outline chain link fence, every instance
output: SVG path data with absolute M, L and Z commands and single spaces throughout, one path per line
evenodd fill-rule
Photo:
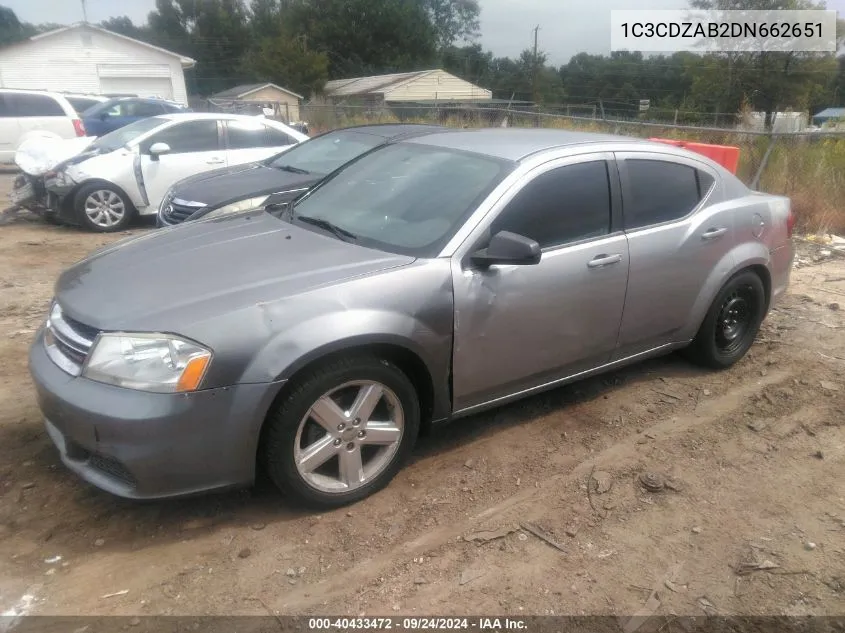
M 400 122 L 436 124 L 459 128 L 500 127 L 529 127 L 574 130 L 612 134 L 630 137 L 672 139 L 739 147 L 740 160 L 737 172 L 739 178 L 753 189 L 791 197 L 800 229 L 810 233 L 845 233 L 845 131 L 785 132 L 771 133 L 738 129 L 683 125 L 634 120 L 610 120 L 595 116 L 579 116 L 496 107 L 462 106 L 391 106 L 386 107 L 305 104 L 301 108 L 301 118 L 307 122 L 311 134 L 353 125 L 396 123 Z

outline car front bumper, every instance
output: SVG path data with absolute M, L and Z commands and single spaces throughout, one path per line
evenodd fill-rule
M 135 499 L 155 499 L 190 495 L 224 488 L 250 485 L 254 479 L 258 438 L 263 420 L 282 383 L 245 384 L 185 394 L 156 394 L 113 386 L 70 375 L 59 368 L 47 355 L 43 342 L 43 331 L 39 331 L 30 347 L 29 366 L 47 431 L 66 466 L 89 483 L 118 496 Z

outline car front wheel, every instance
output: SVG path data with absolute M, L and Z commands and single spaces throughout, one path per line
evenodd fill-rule
M 124 193 L 115 187 L 104 183 L 94 183 L 81 187 L 74 197 L 74 207 L 78 218 L 83 227 L 96 232 L 115 232 L 125 229 L 131 221 L 135 210 L 133 206 Z
M 695 339 L 686 351 L 688 358 L 701 365 L 718 369 L 730 367 L 742 358 L 754 342 L 766 312 L 766 296 L 763 284 L 759 276 L 753 272 L 747 271 L 738 274 L 726 283 L 713 302 L 705 318 Z
M 385 487 L 400 469 L 412 451 L 420 427 L 420 410 L 418 397 L 413 385 L 401 369 L 389 361 L 373 356 L 359 356 L 332 361 L 295 380 L 284 398 L 268 419 L 262 444 L 262 461 L 270 478 L 276 486 L 300 502 L 313 507 L 332 508 L 358 501 Z

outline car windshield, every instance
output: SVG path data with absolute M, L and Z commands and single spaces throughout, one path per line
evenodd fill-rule
M 293 222 L 326 230 L 342 239 L 382 250 L 419 257 L 434 257 L 478 204 L 512 168 L 511 163 L 471 153 L 410 143 L 400 143 L 382 147 L 346 167 L 297 202 L 291 215 Z
M 384 142 L 382 137 L 363 133 L 348 131 L 340 131 L 326 134 L 296 145 L 284 152 L 269 159 L 266 164 L 271 167 L 279 169 L 292 169 L 301 172 L 305 172 L 317 175 L 326 175 L 369 150 Z
M 122 99 L 110 99 L 105 101 L 95 103 L 82 112 L 81 115 L 84 118 L 90 118 L 98 115 L 102 112 L 112 107 Z
M 107 151 L 114 151 L 124 146 L 142 134 L 152 130 L 164 123 L 165 119 L 158 117 L 149 117 L 130 124 L 113 131 L 98 138 L 91 146 Z

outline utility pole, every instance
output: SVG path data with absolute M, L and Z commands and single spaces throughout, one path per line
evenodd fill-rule
M 87 0 L 81 0 L 82 9 L 83 15 L 83 22 L 86 23 L 88 22 L 87 14 L 86 1 Z
M 537 79 L 539 67 L 538 52 L 538 32 L 541 25 L 537 25 L 534 29 L 533 64 L 532 91 L 532 97 L 536 106 L 538 101 L 537 86 Z

